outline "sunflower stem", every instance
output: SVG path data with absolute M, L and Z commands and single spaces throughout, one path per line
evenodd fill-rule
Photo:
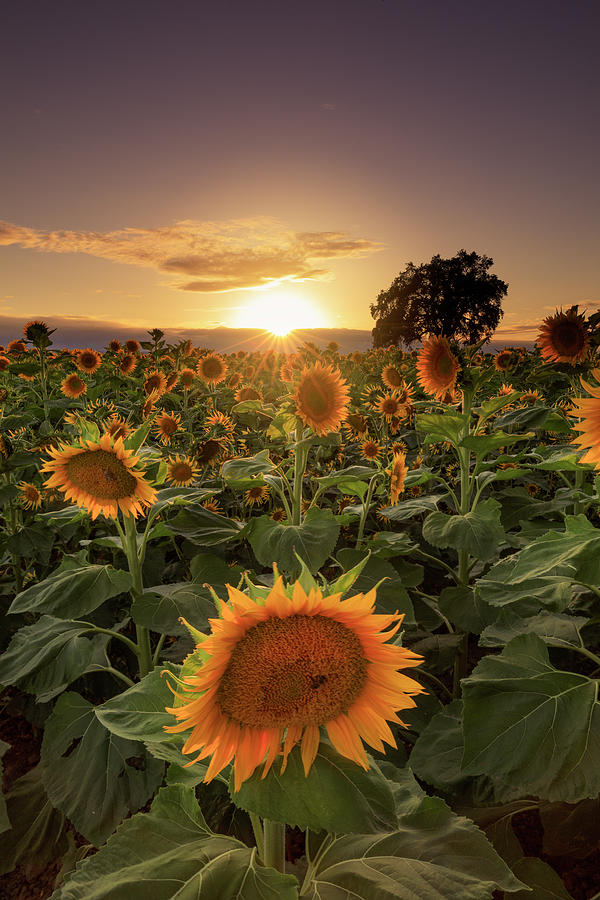
M 123 515 L 125 530 L 125 544 L 123 548 L 128 560 L 129 568 L 133 584 L 130 592 L 133 602 L 143 594 L 143 586 L 141 564 L 137 546 L 137 532 L 135 524 L 135 518 L 131 515 Z M 138 662 L 140 679 L 149 673 L 153 667 L 149 633 L 147 628 L 136 624 L 136 638 L 138 650 Z
M 296 429 L 296 440 L 293 489 L 292 520 L 292 525 L 301 525 L 302 492 L 304 472 L 306 465 L 308 453 L 308 449 L 302 439 L 303 434 L 300 420 L 298 418 Z
M 264 838 L 262 822 L 259 815 L 255 812 L 249 811 L 249 815 L 255 839 L 258 855 L 264 865 Z
M 264 819 L 264 852 L 263 859 L 266 867 L 271 867 L 282 873 L 285 871 L 285 824 Z

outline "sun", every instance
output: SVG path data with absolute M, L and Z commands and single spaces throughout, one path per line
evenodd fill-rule
M 282 337 L 297 329 L 326 327 L 323 315 L 310 301 L 289 292 L 276 290 L 265 292 L 253 299 L 239 311 L 236 322 L 237 327 L 258 328 L 263 329 L 277 336 Z

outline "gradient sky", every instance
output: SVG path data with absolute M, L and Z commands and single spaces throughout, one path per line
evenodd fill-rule
M 494 257 L 494 272 L 510 284 L 499 335 L 511 339 L 534 337 L 538 321 L 559 305 L 599 306 L 600 130 L 599 2 L 460 0 L 217 0 L 213 2 L 21 0 L 3 7 L 0 37 L 0 315 L 44 316 L 57 325 L 62 317 L 81 316 L 152 327 L 266 324 L 259 320 L 269 303 L 294 312 L 294 304 L 310 303 L 314 325 L 371 329 L 369 305 L 409 261 L 424 262 L 437 253 L 450 257 L 461 247 Z

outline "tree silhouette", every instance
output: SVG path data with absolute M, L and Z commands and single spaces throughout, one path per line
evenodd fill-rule
M 485 338 L 489 339 L 502 317 L 501 300 L 507 294 L 508 285 L 496 276 L 487 272 L 493 264 L 492 258 L 462 249 L 453 258 L 443 259 L 438 253 L 430 262 L 416 266 L 411 262 L 394 280 L 388 290 L 380 292 L 375 303 L 369 307 L 376 324 L 372 331 L 374 347 L 403 342 L 410 345 L 427 333 L 439 335 L 473 344 Z

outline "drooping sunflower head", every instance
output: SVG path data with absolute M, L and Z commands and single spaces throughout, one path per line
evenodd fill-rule
M 520 401 L 528 404 L 529 405 L 533 405 L 538 400 L 543 400 L 542 395 L 536 389 L 527 391 L 520 396 Z
M 75 359 L 76 364 L 80 371 L 90 374 L 96 371 L 100 367 L 102 359 L 99 353 L 89 348 L 78 351 Z
M 166 480 L 177 486 L 185 486 L 191 484 L 200 470 L 195 461 L 186 456 L 177 456 L 169 459 L 167 466 L 167 473 Z
M 236 390 L 235 394 L 235 398 L 237 402 L 242 402 L 248 400 L 258 400 L 262 398 L 260 392 L 249 386 L 242 386 Z
M 224 446 L 219 440 L 209 439 L 200 442 L 197 446 L 196 451 L 196 461 L 202 465 L 207 465 L 216 464 L 223 452 Z
M 399 496 L 404 490 L 404 484 L 408 471 L 405 454 L 401 452 L 398 452 L 393 454 L 392 463 L 389 471 L 390 479 L 390 505 L 394 505 L 398 502 Z
M 507 396 L 514 392 L 514 389 L 511 384 L 503 383 L 498 391 L 498 396 Z
M 61 384 L 61 390 L 64 395 L 69 398 L 75 399 L 87 392 L 87 385 L 77 374 L 73 373 L 64 378 Z
M 452 352 L 446 338 L 437 336 L 432 336 L 425 341 L 418 356 L 417 365 L 417 378 L 421 386 L 426 393 L 433 394 L 436 399 L 443 400 L 448 393 L 454 389 L 459 369 L 459 362 Z
M 294 397 L 297 414 L 304 423 L 310 427 L 320 436 L 338 430 L 347 414 L 349 399 L 349 391 L 347 383 L 338 369 L 318 363 L 303 369 L 299 379 Z
M 197 366 L 197 375 L 209 384 L 215 385 L 221 382 L 225 379 L 227 372 L 227 366 L 224 359 L 218 354 L 211 353 L 201 358 Z
M 58 489 L 70 500 L 89 511 L 94 519 L 100 514 L 116 519 L 120 510 L 126 515 L 136 516 L 153 503 L 156 492 L 144 478 L 144 473 L 136 468 L 138 457 L 134 456 L 132 451 L 124 448 L 122 440 L 115 440 L 106 432 L 98 442 L 86 441 L 80 446 L 63 445 L 50 451 L 51 459 L 43 464 L 42 471 L 52 473 L 45 483 L 45 487 Z
M 7 371 L 10 365 L 10 361 L 7 356 L 1 355 L 0 356 L 0 372 Z
M 403 381 L 401 373 L 399 372 L 397 368 L 391 365 L 386 365 L 383 370 L 381 377 L 384 384 L 385 385 L 392 390 L 396 389 L 401 385 Z
M 219 439 L 225 438 L 229 440 L 235 431 L 235 424 L 229 416 L 219 411 L 215 411 L 207 416 L 205 422 L 205 427 L 211 431 L 211 437 Z
M 144 391 L 147 396 L 155 392 L 161 395 L 166 392 L 167 382 L 165 374 L 159 370 L 154 370 L 149 373 L 144 382 Z
M 112 438 L 126 440 L 132 430 L 129 424 L 116 413 L 109 418 L 105 424 L 107 432 Z
M 121 374 L 127 375 L 132 373 L 135 369 L 137 364 L 137 359 L 134 353 L 125 353 L 118 359 L 117 367 Z
M 399 723 L 398 711 L 416 706 L 413 697 L 423 691 L 419 684 L 399 670 L 419 665 L 421 658 L 407 649 L 386 643 L 399 629 L 403 616 L 375 614 L 375 590 L 343 599 L 339 593 L 324 597 L 319 589 L 304 590 L 298 582 L 286 588 L 278 577 L 270 593 L 255 600 L 228 585 L 229 601 L 222 604 L 222 618 L 211 620 L 212 633 L 198 645 L 203 655 L 196 671 L 184 677 L 178 697 L 184 704 L 167 709 L 179 722 L 165 729 L 173 733 L 191 730 L 182 751 L 198 754 L 197 759 L 212 757 L 204 780 L 208 782 L 235 758 L 234 786 L 236 791 L 264 763 L 263 777 L 282 752 L 282 773 L 291 749 L 300 742 L 305 775 L 310 771 L 318 749 L 322 726 L 338 753 L 368 770 L 369 765 L 362 741 L 381 752 L 384 742 L 396 746 L 388 721 Z
M 541 327 L 537 341 L 543 359 L 552 362 L 564 362 L 574 366 L 586 358 L 589 348 L 589 337 L 584 316 L 577 313 L 577 306 L 573 306 L 565 313 L 557 310 L 555 315 L 545 318 Z
M 14 354 L 25 353 L 27 352 L 27 347 L 25 343 L 21 340 L 16 339 L 10 341 L 7 346 L 7 352 L 14 353 Z
M 358 435 L 362 436 L 366 433 L 368 426 L 368 421 L 366 417 L 356 411 L 348 413 L 344 422 L 344 425 L 352 435 Z
M 508 349 L 504 349 L 496 354 L 494 358 L 494 366 L 497 371 L 501 372 L 505 372 L 512 367 L 514 360 L 514 355 L 512 351 Z

